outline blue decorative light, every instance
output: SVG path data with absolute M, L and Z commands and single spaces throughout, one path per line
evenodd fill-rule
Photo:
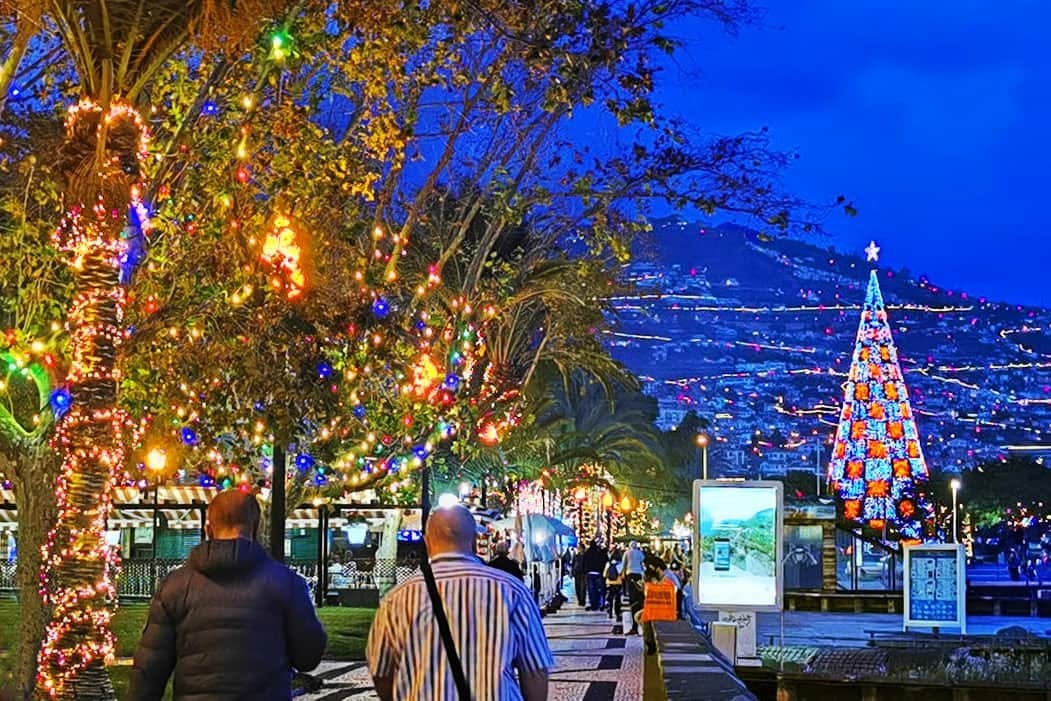
M 213 101 L 206 101 L 202 106 L 201 110 L 201 114 L 205 116 L 216 116 L 219 112 L 219 107 L 217 103 Z
M 211 487 L 215 485 L 214 479 L 207 475 L 200 475 L 198 482 L 201 487 Z
M 449 373 L 446 377 L 444 381 L 444 387 L 451 391 L 456 392 L 460 386 L 461 378 L 457 375 L 453 373 Z
M 296 456 L 295 461 L 296 467 L 301 471 L 306 471 L 312 468 L 315 463 L 315 459 L 309 454 L 305 453 L 301 453 Z
M 198 442 L 198 437 L 195 431 L 191 428 L 187 427 L 183 427 L 180 432 L 181 439 L 184 444 L 190 446 L 195 446 Z
M 365 406 L 360 404 L 355 406 L 353 410 L 354 416 L 360 419 L 365 417 L 366 413 Z
M 421 460 L 426 459 L 429 453 L 426 447 L 422 445 L 418 445 L 413 448 L 413 453 Z
M 317 370 L 319 377 L 323 379 L 327 379 L 332 373 L 333 369 L 331 365 L 327 361 L 323 361 L 318 364 Z
M 265 407 L 264 403 L 260 402 L 256 402 L 253 407 L 255 411 L 260 412 L 264 411 Z
M 384 297 L 379 297 L 372 303 L 372 312 L 377 318 L 384 319 L 390 314 L 390 307 L 388 302 Z
M 49 401 L 52 411 L 56 418 L 61 418 L 69 409 L 72 403 L 72 397 L 68 389 L 64 388 L 58 388 L 51 393 Z

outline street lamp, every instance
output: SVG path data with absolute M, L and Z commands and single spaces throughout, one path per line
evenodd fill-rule
M 167 457 L 164 449 L 152 448 L 146 456 L 146 467 L 154 474 L 152 534 L 151 584 L 151 591 L 156 589 L 157 571 L 157 539 L 159 524 L 158 502 L 159 482 L 167 461 Z
M 952 517 L 953 539 L 953 543 L 958 543 L 958 529 L 957 525 L 958 511 L 958 493 L 961 487 L 961 480 L 958 478 L 953 478 L 950 483 L 950 485 L 952 492 L 952 500 L 953 510 Z
M 697 445 L 702 449 L 702 480 L 708 480 L 708 448 L 709 438 L 707 434 L 702 433 L 697 435 L 696 440 Z

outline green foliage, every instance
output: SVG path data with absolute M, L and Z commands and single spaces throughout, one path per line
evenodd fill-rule
M 653 201 L 750 214 L 785 228 L 814 212 L 779 192 L 775 179 L 792 157 L 770 151 L 764 134 L 694 139 L 678 122 L 662 117 L 652 104 L 656 54 L 675 49 L 662 27 L 672 17 L 699 12 L 729 30 L 754 17 L 745 4 L 676 1 L 649 6 L 547 0 L 542 4 L 487 1 L 470 5 L 349 2 L 326 8 L 304 3 L 285 15 L 285 3 L 240 3 L 237 9 L 265 19 L 262 35 L 217 50 L 204 23 L 195 28 L 181 21 L 213 4 L 166 4 L 149 18 L 127 17 L 129 63 L 113 79 L 147 105 L 152 136 L 147 199 L 154 209 L 149 258 L 132 283 L 121 400 L 146 423 L 146 443 L 167 445 L 191 475 L 198 468 L 258 480 L 261 446 L 276 440 L 292 443 L 354 479 L 330 489 L 366 488 L 385 473 L 370 466 L 414 445 L 431 442 L 444 422 L 459 426 L 449 464 L 484 454 L 475 430 L 496 423 L 501 435 L 544 412 L 538 397 L 519 394 L 543 365 L 569 378 L 579 367 L 603 379 L 620 374 L 598 341 L 618 265 L 628 260 L 648 231 L 644 215 Z M 58 144 L 56 109 L 76 86 L 76 71 L 90 91 L 103 88 L 104 77 L 92 71 L 99 27 L 89 22 L 61 30 L 86 41 L 68 53 L 43 34 L 24 69 L 41 70 L 39 112 L 20 107 L 28 125 L 10 145 L 10 186 L 0 191 L 0 226 L 17 227 L 33 245 L 19 248 L 33 281 L 11 277 L 9 289 L 40 289 L 35 298 L 6 297 L 12 326 L 33 336 L 60 314 L 70 295 L 46 243 L 57 194 L 53 174 L 36 175 L 33 158 L 45 131 Z M 455 402 L 438 409 L 431 394 L 406 392 L 427 353 L 441 376 L 464 333 L 472 334 L 473 365 Z M 302 250 L 306 289 L 296 300 L 259 253 L 278 216 L 288 216 Z M 608 155 L 565 139 L 562 126 L 583 105 L 603 119 L 639 127 L 630 149 Z M 649 445 L 620 432 L 609 454 L 647 454 Z M 140 51 L 162 17 L 179 19 L 155 38 L 166 47 L 149 56 Z M 199 450 L 180 446 L 176 434 L 189 425 L 201 436 Z M 380 296 L 393 311 L 381 324 L 370 310 Z M 580 462 L 589 451 L 578 444 L 565 460 Z M 434 336 L 423 340 L 416 325 L 423 318 Z M 321 365 L 331 366 L 334 379 L 318 376 Z M 353 406 L 365 406 L 366 419 L 351 414 Z M 32 192 L 30 216 L 20 196 Z
M 1010 458 L 1004 461 L 992 460 L 960 473 L 961 487 L 959 494 L 959 502 L 978 528 L 989 526 L 1027 514 L 1042 519 L 1051 514 L 1051 475 L 1045 466 L 1024 458 Z M 951 508 L 952 498 L 950 484 L 951 475 L 932 474 L 931 484 L 932 496 L 936 503 Z

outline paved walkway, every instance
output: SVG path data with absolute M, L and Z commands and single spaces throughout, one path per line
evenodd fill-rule
M 568 602 L 559 612 L 544 618 L 545 629 L 556 661 L 549 694 L 549 701 L 637 701 L 642 698 L 643 657 L 642 652 L 643 645 L 641 636 L 626 636 L 612 633 L 614 623 L 603 613 L 587 612 Z M 344 663 L 325 662 L 313 673 L 324 680 L 324 687 L 318 692 L 297 697 L 303 701 L 373 701 L 377 700 L 365 662 Z

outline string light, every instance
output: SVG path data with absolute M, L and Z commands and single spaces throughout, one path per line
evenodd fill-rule
M 87 133 L 106 140 L 113 154 L 103 167 L 98 190 L 118 199 L 108 203 L 100 193 L 91 203 L 74 203 L 53 235 L 54 245 L 65 254 L 74 273 L 77 290 L 67 315 L 70 344 L 70 365 L 67 377 L 70 402 L 56 397 L 58 407 L 68 409 L 58 425 L 51 445 L 63 458 L 56 490 L 58 517 L 45 542 L 39 589 L 50 616 L 38 658 L 38 685 L 51 698 L 67 697 L 70 682 L 89 668 L 112 661 L 115 641 L 109 626 L 115 594 L 111 575 L 117 565 L 117 552 L 107 546 L 104 534 L 117 475 L 123 470 L 125 451 L 121 435 L 134 429 L 125 412 L 113 408 L 120 378 L 116 365 L 117 350 L 123 338 L 121 322 L 127 297 L 121 283 L 121 265 L 127 261 L 128 238 L 122 234 L 129 218 L 145 235 L 150 227 L 148 213 L 140 198 L 139 166 L 147 151 L 148 137 L 144 122 L 131 106 L 115 102 L 105 112 L 93 101 L 83 100 L 69 109 L 66 123 L 67 139 L 75 140 Z M 130 153 L 120 151 L 129 134 L 135 136 Z M 128 188 L 121 202 L 121 187 Z
M 903 541 L 920 541 L 925 536 L 925 523 L 931 514 L 922 488 L 929 476 L 915 420 L 898 360 L 877 275 L 872 271 L 857 335 L 852 365 L 845 387 L 845 396 L 829 466 L 829 478 L 843 503 L 844 517 L 880 530 L 893 523 Z

